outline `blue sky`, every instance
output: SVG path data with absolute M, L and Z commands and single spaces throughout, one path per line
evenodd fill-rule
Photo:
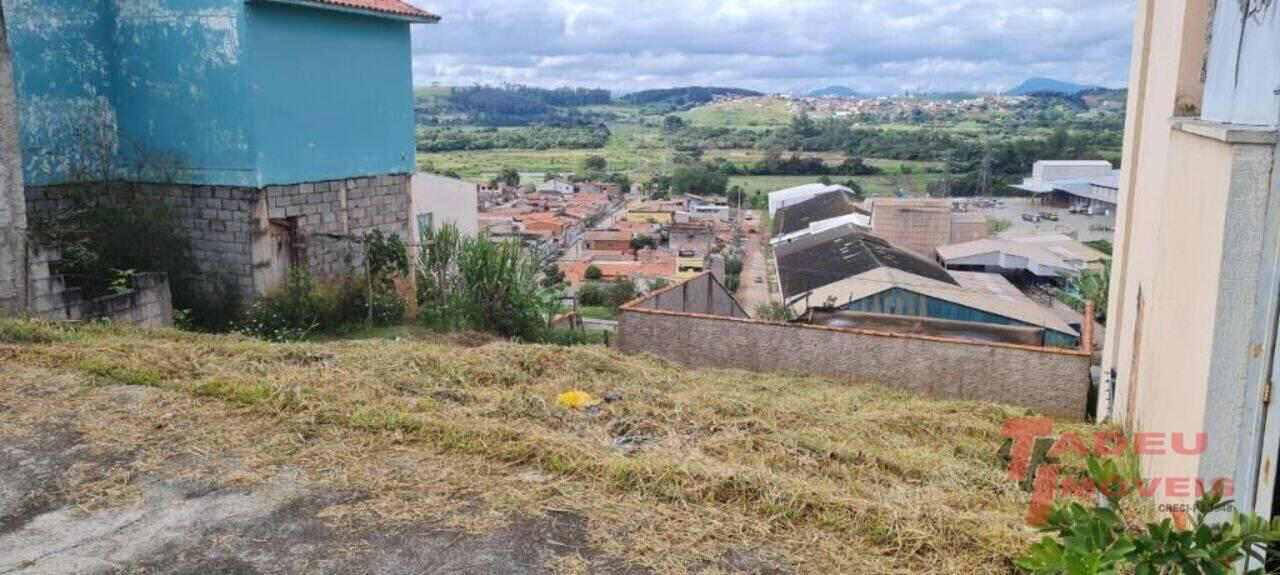
M 1132 0 L 419 0 L 409 0 L 444 17 L 440 24 L 414 27 L 414 74 L 417 85 L 449 85 L 517 83 L 527 85 L 606 87 L 620 92 L 684 85 L 726 85 L 769 91 L 804 91 L 835 84 L 876 92 L 1006 89 L 1036 75 L 1083 83 L 1122 86 L 1127 80 L 1134 10 Z

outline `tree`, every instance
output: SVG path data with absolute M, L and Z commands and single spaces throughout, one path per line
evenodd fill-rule
M 680 165 L 672 172 L 670 184 L 672 191 L 677 194 L 718 195 L 725 195 L 728 183 L 728 177 L 701 162 Z
M 521 177 L 519 171 L 514 168 L 504 168 L 498 176 L 497 181 L 511 187 L 516 187 L 520 185 L 521 181 Z
M 561 285 L 565 283 L 565 273 L 560 269 L 558 265 L 553 264 L 544 269 L 544 276 L 542 282 L 543 287 L 550 289 Z
M 603 273 L 601 269 L 593 264 L 587 267 L 584 272 L 584 278 L 593 281 L 598 281 L 602 279 Z
M 1064 288 L 1055 290 L 1054 294 L 1062 301 L 1083 314 L 1086 302 L 1090 301 L 1094 302 L 1096 319 L 1105 324 L 1108 301 L 1111 266 L 1111 260 L 1106 260 L 1101 271 L 1083 270 L 1078 276 L 1070 278 Z
M 610 307 L 615 309 L 636 298 L 639 293 L 635 283 L 629 279 L 624 279 L 613 283 L 609 287 L 607 293 L 607 303 Z
M 648 235 L 641 235 L 632 238 L 630 241 L 630 249 L 633 251 L 639 251 L 648 248 L 658 248 L 658 239 Z
M 815 136 L 819 134 L 819 130 L 815 121 L 808 115 L 807 111 L 803 111 L 792 117 L 790 126 L 791 132 L 795 135 L 803 138 L 807 138 Z
M 608 162 L 604 157 L 597 155 L 587 155 L 582 162 L 583 171 L 590 173 L 602 173 L 606 171 L 608 166 Z
M 663 126 L 665 130 L 672 131 L 685 127 L 685 122 L 681 117 L 673 115 L 668 115 L 663 118 Z

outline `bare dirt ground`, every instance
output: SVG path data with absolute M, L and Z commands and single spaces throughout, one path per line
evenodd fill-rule
M 492 517 L 503 525 L 480 533 L 432 522 L 407 522 L 389 530 L 386 523 L 367 519 L 335 523 L 324 511 L 368 499 L 367 492 L 314 485 L 285 465 L 264 483 L 242 484 L 235 471 L 242 464 L 234 456 L 191 450 L 176 442 L 164 452 L 158 467 L 130 481 L 138 486 L 133 505 L 101 507 L 101 502 L 85 501 L 61 488 L 68 476 L 110 486 L 115 470 L 137 465 L 142 454 L 135 450 L 116 451 L 109 442 L 79 433 L 72 414 L 59 414 L 37 425 L 40 433 L 23 437 L 0 435 L 0 574 L 93 574 L 238 575 L 304 573 L 526 574 L 556 572 L 558 563 L 571 566 L 581 558 L 597 556 L 587 545 L 584 518 L 569 512 L 549 512 L 543 517 Z M 135 408 L 165 400 L 157 389 L 117 388 L 104 393 L 84 393 L 86 413 L 110 413 L 109 418 L 126 417 Z M 163 435 L 171 428 L 184 428 L 189 415 L 178 413 L 171 420 L 154 422 L 155 433 Z M 643 570 L 605 567 L 600 573 L 639 573 Z M 191 470 L 218 470 L 192 480 Z M 227 424 L 248 424 L 226 412 Z

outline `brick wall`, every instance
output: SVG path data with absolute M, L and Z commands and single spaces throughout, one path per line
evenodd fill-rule
M 383 176 L 260 188 L 163 184 L 113 184 L 109 193 L 101 186 L 61 186 L 26 189 L 26 206 L 34 217 L 110 201 L 131 193 L 171 205 L 181 234 L 188 239 L 195 270 L 194 287 L 210 295 L 228 288 L 242 305 L 255 300 L 254 266 L 254 242 L 261 237 L 269 219 L 284 220 L 294 226 L 295 250 L 314 277 L 331 279 L 363 268 L 363 250 L 347 236 L 359 237 L 375 229 L 407 239 L 409 226 L 409 185 L 407 176 Z
M 1090 379 L 1090 357 L 1083 353 L 935 338 L 775 323 L 707 315 L 640 309 L 630 306 L 620 310 L 617 347 L 627 354 L 647 353 L 697 367 L 735 368 L 760 372 L 817 375 L 942 398 L 985 401 L 1021 406 L 1059 417 L 1078 419 L 1085 417 Z

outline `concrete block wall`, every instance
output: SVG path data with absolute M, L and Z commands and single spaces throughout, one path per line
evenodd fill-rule
M 395 235 L 408 242 L 410 238 L 410 183 L 408 175 L 382 176 L 268 187 L 263 190 L 268 218 L 290 221 L 294 226 L 310 271 L 315 277 L 332 279 L 363 268 L 363 248 L 351 240 L 377 230 L 388 236 Z
M 696 367 L 733 368 L 769 373 L 810 374 L 942 398 L 993 402 L 1031 408 L 1048 415 L 1078 420 L 1086 416 L 1090 378 L 1090 356 L 1085 353 L 927 337 L 766 322 L 743 319 L 635 308 L 631 306 L 621 309 L 616 347 L 625 353 L 654 355 Z
M 255 300 L 253 246 L 270 219 L 287 220 L 295 227 L 295 249 L 312 275 L 322 279 L 334 279 L 363 269 L 363 248 L 348 238 L 358 238 L 374 230 L 408 240 L 410 217 L 409 176 L 392 175 L 258 188 L 169 184 L 113 184 L 107 192 L 105 186 L 57 186 L 26 189 L 26 209 L 36 217 L 117 200 L 131 194 L 167 203 L 172 208 L 180 234 L 187 238 L 198 276 L 194 278 L 174 278 L 174 281 L 195 280 L 195 287 L 211 294 L 230 287 L 244 306 Z

